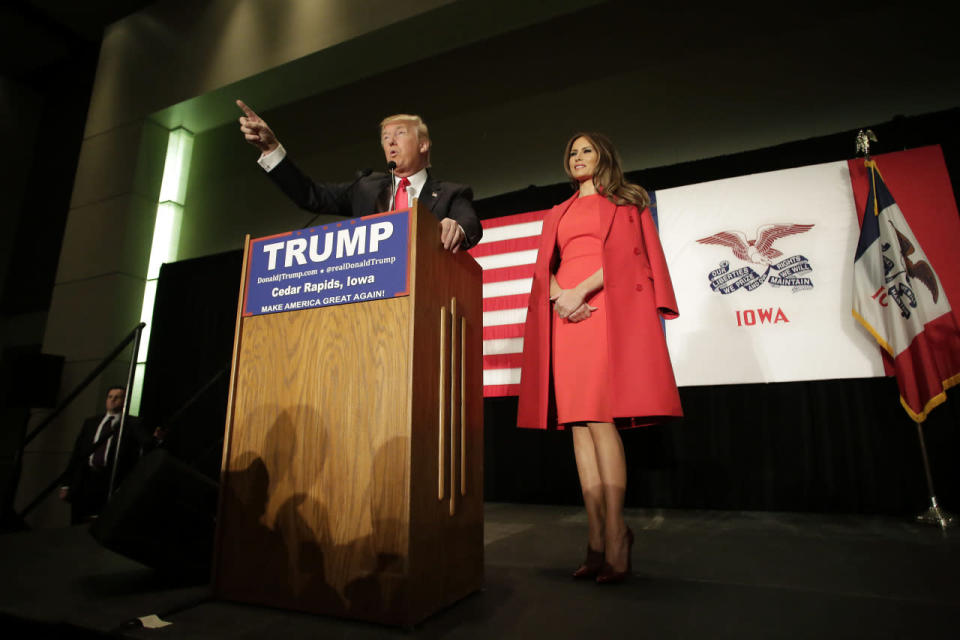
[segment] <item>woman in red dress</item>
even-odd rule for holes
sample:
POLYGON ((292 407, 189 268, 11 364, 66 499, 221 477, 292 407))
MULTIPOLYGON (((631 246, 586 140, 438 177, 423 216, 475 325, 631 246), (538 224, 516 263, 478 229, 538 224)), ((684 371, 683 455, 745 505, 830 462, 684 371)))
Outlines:
POLYGON ((595 578, 600 583, 619 582, 630 575, 633 534, 622 517, 627 474, 624 452, 618 429, 649 424, 683 415, 660 319, 678 316, 676 301, 645 189, 625 181, 616 150, 607 137, 593 132, 574 135, 566 144, 564 166, 577 192, 545 216, 526 321, 517 426, 532 428, 570 428, 589 525, 587 559, 573 574, 575 578, 595 578))

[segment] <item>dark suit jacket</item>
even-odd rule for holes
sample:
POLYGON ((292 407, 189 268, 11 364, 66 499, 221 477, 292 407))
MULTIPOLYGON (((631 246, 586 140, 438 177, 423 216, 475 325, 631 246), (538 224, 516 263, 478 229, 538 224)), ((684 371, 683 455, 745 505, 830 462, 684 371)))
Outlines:
MULTIPOLYGON (((373 173, 353 183, 318 183, 305 176, 287 156, 268 175, 290 199, 303 209, 316 213, 360 217, 385 211, 389 205, 390 193, 390 175, 383 173, 373 173)), ((436 180, 429 174, 419 199, 439 220, 449 217, 456 221, 463 229, 466 236, 461 248, 466 249, 475 245, 482 237, 482 228, 472 205, 472 189, 466 185, 436 180)))
POLYGON ((109 479, 114 464, 118 464, 116 476, 116 487, 136 463, 142 451, 155 447, 152 434, 147 434, 140 420, 133 416, 127 416, 118 456, 114 445, 106 467, 101 472, 91 469, 88 458, 92 451, 97 430, 104 417, 100 415, 85 420, 76 439, 68 466, 64 476, 65 482, 70 488, 70 498, 73 514, 72 520, 76 523, 82 521, 89 515, 97 514, 106 502, 109 479))

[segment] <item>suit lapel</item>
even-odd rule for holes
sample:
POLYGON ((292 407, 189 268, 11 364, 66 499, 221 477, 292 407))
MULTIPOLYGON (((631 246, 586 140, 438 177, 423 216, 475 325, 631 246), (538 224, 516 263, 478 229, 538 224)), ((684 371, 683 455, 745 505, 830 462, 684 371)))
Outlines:
POLYGON ((432 178, 428 171, 427 179, 423 186, 422 191, 418 196, 418 201, 430 211, 434 211, 434 206, 438 199, 441 192, 441 185, 432 178))

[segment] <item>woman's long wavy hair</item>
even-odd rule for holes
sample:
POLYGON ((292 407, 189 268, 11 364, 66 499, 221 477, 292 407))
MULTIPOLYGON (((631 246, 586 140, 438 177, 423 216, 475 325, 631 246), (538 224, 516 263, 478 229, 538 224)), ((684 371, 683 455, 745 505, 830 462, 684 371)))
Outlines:
POLYGON ((580 132, 573 135, 566 144, 564 154, 564 170, 569 177, 574 188, 578 188, 579 182, 572 177, 568 161, 574 142, 582 136, 590 142, 598 156, 597 168, 593 177, 593 182, 599 193, 615 204, 620 205, 632 204, 641 210, 650 205, 650 199, 646 190, 639 185, 626 181, 621 166, 620 157, 609 138, 602 134, 594 132, 580 132))

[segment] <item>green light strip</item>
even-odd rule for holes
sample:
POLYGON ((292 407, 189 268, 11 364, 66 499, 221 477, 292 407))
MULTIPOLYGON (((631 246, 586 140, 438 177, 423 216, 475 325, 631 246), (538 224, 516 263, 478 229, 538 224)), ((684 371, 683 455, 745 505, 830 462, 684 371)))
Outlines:
POLYGON ((181 127, 170 131, 157 210, 140 318, 147 324, 142 334, 130 404, 130 414, 139 415, 155 298, 160 266, 164 263, 176 261, 177 257, 182 216, 194 139, 193 133, 181 127))

